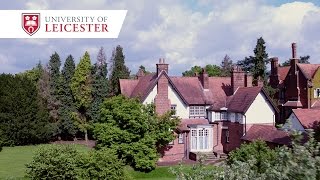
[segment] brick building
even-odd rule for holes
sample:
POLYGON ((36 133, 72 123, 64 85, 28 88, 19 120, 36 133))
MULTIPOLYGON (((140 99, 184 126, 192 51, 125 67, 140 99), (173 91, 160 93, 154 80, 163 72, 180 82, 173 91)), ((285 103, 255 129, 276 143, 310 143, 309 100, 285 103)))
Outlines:
POLYGON ((284 123, 289 116, 292 112, 292 109, 304 108, 305 109, 316 109, 320 108, 320 69, 319 71, 320 64, 306 64, 298 63, 300 58, 297 58, 297 52, 296 43, 292 43, 292 57, 290 60, 290 66, 279 67, 279 62, 277 57, 272 58, 271 63, 270 85, 274 88, 278 89, 278 92, 275 97, 278 101, 278 107, 280 110, 280 114, 279 123, 284 123))
POLYGON ((143 104, 155 103, 157 113, 161 114, 171 109, 175 110, 177 116, 181 118, 181 123, 175 131, 176 139, 165 148, 159 161, 172 161, 184 159, 196 159, 197 152, 217 154, 227 153, 236 148, 242 143, 241 139, 253 125, 258 125, 275 126, 275 116, 278 112, 276 105, 274 105, 262 87, 252 87, 252 77, 244 72, 241 68, 237 67, 233 68, 231 77, 208 77, 208 75, 204 70, 200 75, 192 77, 176 77, 168 75, 169 65, 165 63, 164 59, 160 59, 158 64, 156 64, 156 73, 145 75, 141 69, 137 74, 137 79, 120 79, 121 93, 128 97, 138 97, 143 104))

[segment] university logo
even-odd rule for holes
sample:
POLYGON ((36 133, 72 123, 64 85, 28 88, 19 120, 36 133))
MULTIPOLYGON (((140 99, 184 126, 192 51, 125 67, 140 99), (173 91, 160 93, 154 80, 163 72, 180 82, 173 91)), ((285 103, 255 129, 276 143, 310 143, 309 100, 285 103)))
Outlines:
POLYGON ((40 26, 40 13, 22 13, 22 27, 25 32, 31 36, 37 32, 39 30, 40 26))

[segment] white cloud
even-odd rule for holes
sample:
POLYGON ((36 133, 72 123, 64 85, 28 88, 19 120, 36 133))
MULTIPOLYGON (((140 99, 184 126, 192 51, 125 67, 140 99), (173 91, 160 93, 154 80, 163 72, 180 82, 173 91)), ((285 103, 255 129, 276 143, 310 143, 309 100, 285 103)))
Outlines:
POLYGON ((134 1, 90 0, 77 1, 69 0, 70 1, 58 0, 53 1, 45 0, 27 1, 25 7, 29 9, 128 9, 128 13, 118 39, 96 40, 65 39, 49 40, 24 40, 5 42, 0 42, 0 46, 5 47, 0 52, 6 50, 14 56, 19 56, 19 61, 33 61, 32 65, 40 59, 47 59, 55 51, 62 54, 62 59, 69 54, 74 54, 76 61, 83 55, 85 50, 89 50, 93 63, 100 45, 105 47, 107 56, 111 56, 112 49, 118 44, 123 45, 127 63, 134 73, 141 64, 154 71, 154 65, 160 57, 164 57, 171 64, 170 69, 175 74, 180 74, 180 69, 197 65, 204 65, 208 63, 219 64, 226 53, 235 61, 242 59, 246 56, 253 55, 253 51, 257 38, 263 37, 267 44, 267 50, 270 56, 279 56, 281 62, 290 57, 290 42, 297 42, 299 55, 310 55, 312 62, 320 62, 320 38, 318 34, 320 27, 320 8, 313 3, 299 2, 286 3, 279 6, 268 5, 265 0, 256 1, 250 0, 243 1, 229 0, 224 1, 216 0, 205 0, 195 1, 191 5, 182 0, 176 1, 150 1, 146 0, 134 1), (15 54, 18 47, 19 55, 15 54), (20 56, 26 58, 20 60, 20 56))

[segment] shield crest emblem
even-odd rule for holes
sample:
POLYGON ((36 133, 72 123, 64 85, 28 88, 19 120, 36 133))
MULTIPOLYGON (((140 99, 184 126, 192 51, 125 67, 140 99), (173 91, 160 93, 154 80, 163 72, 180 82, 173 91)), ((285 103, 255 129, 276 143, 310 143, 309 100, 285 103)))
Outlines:
POLYGON ((22 13, 22 27, 25 32, 31 36, 37 32, 39 30, 40 26, 40 13, 22 13))

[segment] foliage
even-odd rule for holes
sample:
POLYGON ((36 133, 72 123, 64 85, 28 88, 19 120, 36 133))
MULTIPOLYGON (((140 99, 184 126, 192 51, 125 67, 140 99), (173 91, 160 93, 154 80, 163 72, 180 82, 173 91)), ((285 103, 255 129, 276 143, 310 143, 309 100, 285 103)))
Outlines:
MULTIPOLYGON (((217 76, 221 76, 221 68, 219 66, 215 65, 214 65, 209 64, 204 67, 204 68, 208 74, 209 77, 217 76)), ((196 75, 194 74, 200 74, 202 72, 202 68, 199 66, 193 66, 191 69, 186 71, 182 73, 183 76, 187 76, 191 77, 196 75)))
POLYGON ((264 171, 266 168, 265 162, 271 163, 271 165, 275 163, 274 162, 276 157, 274 150, 271 150, 264 141, 260 140, 258 140, 251 143, 247 144, 246 143, 241 145, 240 148, 237 149, 233 151, 229 154, 228 163, 231 164, 235 163, 236 161, 247 162, 250 160, 254 159, 256 160, 254 166, 253 166, 256 171, 260 173, 264 171))
POLYGON ((3 86, 0 86, 0 130, 2 134, 0 138, 3 141, 4 145, 17 145, 34 144, 38 143, 47 142, 51 136, 52 129, 51 125, 48 120, 44 115, 38 100, 38 96, 36 87, 34 83, 26 77, 17 75, 17 76, 1 74, 0 77, 0 84, 3 86))
POLYGON ((102 100, 108 96, 108 85, 107 72, 108 74, 107 67, 106 56, 104 52, 104 49, 101 47, 98 54, 97 58, 97 62, 95 64, 93 68, 92 75, 93 79, 92 88, 92 93, 93 101, 91 105, 90 111, 90 115, 93 122, 97 122, 100 117, 100 104, 104 101, 102 100))
POLYGON ((72 117, 80 130, 85 133, 85 138, 87 142, 88 138, 88 134, 89 124, 87 112, 90 107, 92 99, 92 85, 91 68, 91 64, 90 57, 88 52, 85 52, 84 56, 80 59, 80 61, 75 70, 74 76, 72 77, 71 84, 71 89, 73 96, 75 100, 75 104, 77 111, 72 113, 72 117))
POLYGON ((150 74, 151 74, 151 72, 147 70, 146 70, 145 66, 141 65, 140 64, 139 69, 143 70, 143 71, 145 75, 150 74))
POLYGON ((153 105, 143 105, 136 99, 129 99, 122 96, 116 96, 104 101, 101 106, 101 118, 99 122, 95 124, 94 131, 94 135, 97 140, 97 147, 100 148, 104 147, 114 149, 119 158, 124 160, 125 163, 131 165, 135 168, 141 170, 148 171, 155 168, 155 164, 159 157, 158 150, 162 148, 175 138, 169 129, 175 129, 179 121, 177 118, 171 118, 172 112, 170 112, 160 117, 155 113, 153 105))
POLYGON ((27 170, 27 176, 32 179, 46 179, 51 180, 77 179, 78 172, 79 170, 77 166, 77 160, 79 153, 74 146, 56 145, 49 146, 42 146, 38 149, 33 158, 32 162, 26 165, 28 169, 27 170))
POLYGON ((172 167, 170 168, 170 172, 174 174, 176 176, 178 180, 205 180, 218 179, 219 177, 217 172, 219 172, 223 169, 220 169, 214 166, 207 166, 204 164, 206 157, 203 155, 199 154, 200 158, 199 157, 198 163, 193 165, 192 168, 185 166, 180 163, 178 167, 172 167))
POLYGON ((119 79, 129 79, 130 75, 130 71, 128 67, 125 64, 125 57, 123 53, 123 48, 119 45, 113 50, 111 60, 112 69, 111 67, 110 82, 110 95, 117 95, 121 94, 120 90, 120 86, 119 79))
POLYGON ((246 58, 243 60, 238 61, 237 64, 238 65, 242 67, 244 71, 252 73, 253 77, 254 84, 257 84, 257 82, 259 79, 259 78, 264 81, 265 81, 266 75, 266 64, 269 63, 268 55, 266 52, 266 48, 264 39, 261 36, 257 41, 256 48, 255 46, 254 53, 255 56, 244 57, 246 58))
POLYGON ((36 84, 37 84, 38 80, 40 79, 43 68, 41 62, 39 62, 36 67, 34 67, 30 70, 25 71, 25 72, 20 73, 17 75, 25 76, 30 80, 36 84))
POLYGON ((58 115, 60 104, 59 97, 60 77, 60 68, 61 64, 60 57, 56 52, 50 56, 49 65, 48 64, 49 80, 49 98, 48 105, 50 113, 50 116, 55 123, 58 124, 59 118, 59 113, 58 115))
POLYGON ((27 169, 27 176, 32 179, 77 179, 126 179, 128 178, 124 170, 122 161, 119 161, 116 155, 112 150, 108 149, 103 149, 98 151, 94 150, 88 152, 86 151, 80 151, 76 146, 72 145, 42 145, 36 152, 34 156, 32 161, 26 165, 27 169))
POLYGON ((103 149, 99 150, 94 150, 81 156, 78 160, 78 166, 79 166, 81 170, 79 173, 79 179, 109 179, 116 180, 127 179, 129 178, 127 174, 125 173, 124 166, 123 162, 117 158, 116 153, 109 149, 103 149))
MULTIPOLYGON (((300 56, 300 60, 299 58, 298 63, 309 64, 311 63, 309 61, 310 57, 311 56, 307 55, 305 56, 300 56)), ((282 66, 290 66, 290 59, 287 60, 280 65, 282 66)))
POLYGON ((225 55, 224 59, 222 61, 220 66, 221 68, 221 76, 226 77, 227 77, 231 76, 231 72, 233 64, 232 60, 231 59, 228 55, 225 55))
MULTIPOLYGON (((305 179, 316 180, 320 178, 320 155, 319 153, 320 143, 315 141, 313 137, 313 133, 309 133, 309 141, 304 144, 301 143, 302 135, 298 133, 293 133, 293 142, 291 148, 285 146, 272 150, 268 149, 263 143, 259 142, 252 145, 242 145, 238 151, 231 154, 233 161, 229 160, 229 163, 222 166, 223 170, 213 169, 211 173, 215 175, 215 179, 256 179, 261 180, 274 179, 285 180, 296 179, 300 180, 305 179), (259 169, 257 165, 264 167, 259 169), (272 156, 272 158, 267 156, 268 154, 272 156)), ((183 177, 189 173, 183 169, 176 172, 178 178, 183 177)))
POLYGON ((61 85, 59 91, 59 98, 61 101, 61 108, 59 108, 59 114, 61 121, 59 125, 59 128, 63 137, 74 137, 77 131, 77 130, 73 122, 71 114, 76 111, 75 106, 75 104, 71 89, 71 81, 74 74, 75 68, 75 64, 72 55, 69 55, 66 60, 63 67, 61 75, 61 85))

